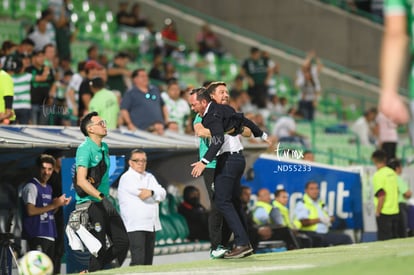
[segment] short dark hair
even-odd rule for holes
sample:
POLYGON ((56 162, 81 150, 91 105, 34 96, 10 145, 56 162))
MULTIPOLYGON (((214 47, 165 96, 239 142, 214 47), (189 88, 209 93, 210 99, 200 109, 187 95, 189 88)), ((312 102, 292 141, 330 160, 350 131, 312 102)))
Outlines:
POLYGON ((90 113, 89 113, 83 117, 80 123, 80 129, 84 136, 89 136, 89 134, 87 130, 87 126, 93 121, 91 121, 92 117, 97 116, 98 116, 98 113, 96 112, 92 112, 90 113))
POLYGON ((283 192, 287 193, 288 192, 284 189, 277 189, 274 194, 276 198, 280 196, 282 192, 283 194, 283 192))
POLYGON ((47 154, 41 154, 38 158, 36 163, 39 168, 43 166, 41 165, 44 163, 48 163, 52 164, 53 168, 54 166, 55 168, 56 162, 55 158, 51 155, 47 154))
POLYGON ((200 192, 198 188, 192 185, 187 185, 184 189, 183 193, 183 197, 184 201, 188 201, 190 199, 190 195, 195 192, 200 192))
POLYGON ((387 155, 385 151, 383 150, 377 150, 373 152, 371 158, 372 158, 374 162, 386 163, 387 159, 387 155))
POLYGON ((139 153, 142 154, 146 154, 146 152, 141 149, 133 149, 130 153, 129 159, 131 159, 133 154, 139 153))
POLYGON ((20 44, 23 45, 28 45, 35 46, 35 44, 33 40, 29 38, 26 38, 22 40, 20 44))
POLYGON ((138 77, 138 74, 142 71, 146 72, 145 68, 139 68, 135 70, 132 72, 131 79, 132 77, 132 79, 136 77, 137 75, 138 77))
POLYGON ((196 97, 198 101, 205 100, 208 102, 212 101, 211 100, 210 94, 207 93, 207 89, 203 87, 199 87, 201 88, 196 88, 191 90, 190 95, 196 94, 198 96, 196 97))
POLYGON ((402 166, 402 165, 400 160, 396 158, 393 158, 389 160, 387 164, 387 166, 394 170, 396 170, 398 168, 402 166))
POLYGON ((311 180, 307 182, 305 186, 305 190, 308 189, 309 185, 313 184, 317 184, 319 188, 319 183, 318 182, 314 180, 311 180))

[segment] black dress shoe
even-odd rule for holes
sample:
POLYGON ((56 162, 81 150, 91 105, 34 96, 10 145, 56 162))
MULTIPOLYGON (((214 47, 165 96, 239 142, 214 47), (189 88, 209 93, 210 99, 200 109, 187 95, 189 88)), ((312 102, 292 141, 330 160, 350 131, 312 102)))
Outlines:
POLYGON ((247 245, 243 246, 235 246, 232 250, 225 253, 224 256, 225 259, 235 259, 244 257, 251 254, 253 250, 251 246, 250 245, 247 245))

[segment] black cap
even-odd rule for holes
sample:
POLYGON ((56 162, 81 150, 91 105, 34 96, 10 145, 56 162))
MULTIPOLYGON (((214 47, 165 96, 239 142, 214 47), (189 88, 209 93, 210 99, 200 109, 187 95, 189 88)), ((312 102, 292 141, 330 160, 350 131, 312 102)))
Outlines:
POLYGON ((15 73, 21 72, 20 71, 22 67, 22 62, 20 58, 16 56, 12 55, 8 55, 10 56, 7 56, 4 63, 3 68, 6 71, 11 71, 15 73))

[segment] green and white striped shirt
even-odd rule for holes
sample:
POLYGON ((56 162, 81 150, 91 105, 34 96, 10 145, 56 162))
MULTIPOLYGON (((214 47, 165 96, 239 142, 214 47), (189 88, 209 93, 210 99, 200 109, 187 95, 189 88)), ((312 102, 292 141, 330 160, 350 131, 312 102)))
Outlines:
POLYGON ((14 84, 14 91, 13 108, 14 110, 19 109, 31 109, 31 97, 30 93, 31 87, 31 83, 32 75, 29 73, 24 73, 20 74, 16 74, 12 75, 13 80, 14 84))

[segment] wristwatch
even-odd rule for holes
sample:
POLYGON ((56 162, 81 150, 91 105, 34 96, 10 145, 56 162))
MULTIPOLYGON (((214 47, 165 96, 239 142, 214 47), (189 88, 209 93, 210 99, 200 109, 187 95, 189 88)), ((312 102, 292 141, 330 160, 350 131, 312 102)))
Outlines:
POLYGON ((100 193, 99 196, 101 199, 101 200, 106 196, 102 193, 100 193))

